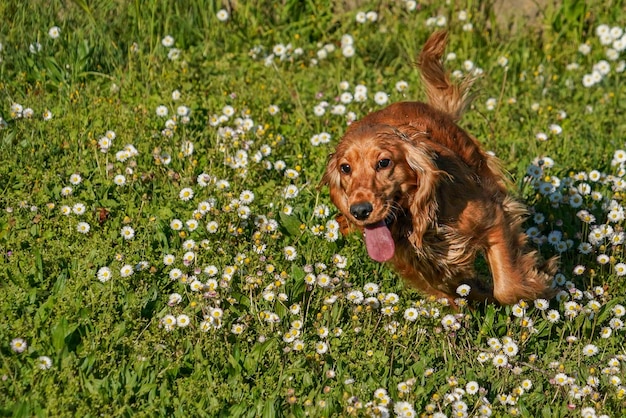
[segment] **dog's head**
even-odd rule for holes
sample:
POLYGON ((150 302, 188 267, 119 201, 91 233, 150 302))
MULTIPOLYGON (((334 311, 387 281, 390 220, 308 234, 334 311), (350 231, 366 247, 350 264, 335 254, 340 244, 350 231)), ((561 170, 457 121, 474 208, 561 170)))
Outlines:
POLYGON ((421 242, 419 238, 433 220, 437 207, 435 196, 435 189, 441 174, 434 161, 435 155, 419 138, 420 134, 414 134, 410 137, 391 126, 378 124, 358 124, 349 129, 329 159, 322 183, 329 186, 331 200, 348 221, 363 229, 369 256, 378 261, 386 261, 393 257, 395 249, 393 238, 389 228, 396 219, 399 212, 404 211, 412 221, 412 233, 418 236, 414 241, 418 246, 421 242))

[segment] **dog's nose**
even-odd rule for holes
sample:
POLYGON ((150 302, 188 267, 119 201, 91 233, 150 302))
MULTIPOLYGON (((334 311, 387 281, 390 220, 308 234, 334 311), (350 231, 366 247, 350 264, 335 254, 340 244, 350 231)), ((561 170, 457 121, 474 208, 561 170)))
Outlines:
POLYGON ((350 212, 354 217, 355 219, 359 220, 363 220, 368 218, 374 208, 370 202, 360 202, 350 206, 350 212))

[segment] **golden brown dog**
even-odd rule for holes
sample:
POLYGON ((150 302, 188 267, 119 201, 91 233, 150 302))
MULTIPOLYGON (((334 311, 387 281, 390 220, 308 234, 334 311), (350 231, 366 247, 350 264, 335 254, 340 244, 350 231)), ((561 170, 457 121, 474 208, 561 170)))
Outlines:
POLYGON ((527 248, 527 238, 520 227, 526 214, 526 207, 508 195, 505 178, 496 159, 484 151, 478 141, 456 124, 470 101, 469 89, 474 80, 469 76, 457 85, 453 84, 440 61, 447 41, 447 33, 442 31, 432 34, 417 59, 429 104, 418 102, 399 102, 372 113, 350 126, 329 159, 322 183, 329 186, 331 199, 341 213, 338 218, 344 232, 355 227, 363 232, 368 253, 372 259, 382 262, 390 261, 401 276, 422 291, 455 302, 457 287, 465 283, 471 287, 469 299, 511 304, 552 295, 550 284, 556 269, 556 258, 541 264, 537 252, 527 248), (477 253, 482 253, 488 262, 493 280, 478 277, 474 267, 477 253))

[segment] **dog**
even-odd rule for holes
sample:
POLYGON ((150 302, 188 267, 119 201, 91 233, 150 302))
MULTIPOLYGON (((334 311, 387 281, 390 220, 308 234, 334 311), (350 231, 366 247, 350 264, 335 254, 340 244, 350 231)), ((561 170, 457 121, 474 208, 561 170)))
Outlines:
POLYGON ((526 206, 512 197, 507 190, 509 183, 496 157, 487 153, 476 139, 456 124, 471 102, 470 88, 476 79, 471 75, 453 84, 441 61, 448 37, 446 30, 432 33, 424 45, 417 61, 428 102, 399 102, 369 114, 349 126, 333 153, 329 157, 321 183, 328 186, 331 200, 341 213, 337 216, 343 234, 357 229, 362 232, 369 257, 379 262, 390 262, 401 276, 418 289, 439 299, 446 298, 454 307, 459 285, 470 286, 469 300, 507 305, 548 297, 554 294, 551 284, 557 269, 557 257, 542 261, 537 251, 529 248, 522 224, 528 213, 526 206), (482 254, 488 263, 492 278, 478 275, 475 268, 477 254, 482 254))

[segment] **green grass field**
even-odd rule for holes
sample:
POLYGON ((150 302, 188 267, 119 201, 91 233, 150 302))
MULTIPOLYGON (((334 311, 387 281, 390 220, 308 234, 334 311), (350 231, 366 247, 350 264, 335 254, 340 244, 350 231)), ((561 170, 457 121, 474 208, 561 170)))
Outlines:
POLYGON ((335 1, 240 1, 227 10, 220 2, 132 1, 7 1, 0 3, 0 313, 0 416, 289 416, 462 417, 466 416, 619 417, 626 415, 625 286, 626 108, 626 5, 621 1, 570 1, 542 7, 536 20, 521 22, 513 32, 488 4, 473 1, 421 3, 413 1, 360 2, 357 8, 335 1), (451 33, 446 64, 455 77, 478 71, 475 103, 460 123, 500 158, 513 179, 514 192, 529 205, 528 235, 545 256, 561 255, 557 297, 508 307, 478 306, 454 310, 407 287, 390 268, 369 259, 359 236, 339 237, 327 189, 318 187, 327 157, 350 122, 395 101, 423 99, 413 62, 428 34, 444 27, 451 33))

